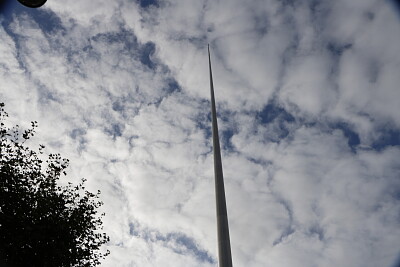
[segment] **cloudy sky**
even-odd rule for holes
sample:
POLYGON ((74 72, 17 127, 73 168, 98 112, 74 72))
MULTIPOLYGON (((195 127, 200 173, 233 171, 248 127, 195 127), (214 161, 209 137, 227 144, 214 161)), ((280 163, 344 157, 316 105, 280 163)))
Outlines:
POLYGON ((299 1, 285 0, 96 0, 49 0, 43 8, 33 10, 20 6, 16 0, 5 0, 0 3, 0 98, 10 115, 9 124, 28 126, 30 121, 37 120, 40 126, 31 146, 46 145, 46 153, 60 153, 72 162, 64 181, 76 181, 85 176, 90 190, 102 192, 105 229, 112 240, 106 245, 112 254, 103 262, 102 267, 127 266, 217 266, 217 250, 207 52, 207 42, 211 47, 220 131, 233 260, 234 266, 269 267, 337 267, 398 267, 400 251, 400 6, 390 0, 303 0, 299 1))

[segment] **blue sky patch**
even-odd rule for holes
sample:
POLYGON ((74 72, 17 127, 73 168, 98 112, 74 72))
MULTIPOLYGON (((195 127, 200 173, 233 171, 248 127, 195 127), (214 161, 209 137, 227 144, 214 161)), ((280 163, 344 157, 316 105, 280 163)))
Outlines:
POLYGON ((105 129, 105 132, 110 135, 114 138, 122 136, 122 133, 125 127, 124 126, 124 125, 116 123, 112 123, 110 126, 105 129))
POLYGON ((146 8, 152 6, 156 6, 157 8, 158 4, 158 1, 156 0, 137 0, 139 4, 142 8, 146 8))
POLYGON ((119 101, 115 101, 114 103, 113 101, 112 108, 113 110, 119 112, 123 111, 124 109, 124 108, 123 104, 119 101))
POLYGON ((338 129, 342 131, 344 136, 346 137, 348 141, 347 143, 348 145, 352 150, 354 152, 356 148, 360 143, 360 139, 359 136, 352 128, 349 124, 342 122, 340 122, 330 126, 334 129, 338 129))
POLYGON ((349 43, 347 44, 340 44, 332 42, 329 42, 326 47, 329 52, 336 56, 341 56, 346 50, 351 49, 353 45, 349 43))
POLYGON ((320 241, 323 241, 325 237, 324 229, 319 225, 317 224, 312 226, 307 230, 309 231, 309 235, 313 236, 317 236, 320 241))
POLYGON ((372 148, 379 151, 391 146, 399 146, 400 144, 400 131, 399 129, 391 128, 383 128, 378 131, 379 137, 372 143, 372 148))
MULTIPOLYGON (((231 139, 236 132, 237 134, 237 130, 233 124, 232 126, 232 122, 234 119, 235 114, 233 111, 220 109, 220 110, 217 114, 217 118, 219 130, 219 136, 221 148, 222 150, 233 151, 234 151, 234 148, 231 139), (221 128, 222 124, 224 124, 228 127, 225 128, 221 128)), ((211 111, 210 112, 210 120, 209 122, 211 126, 211 111)), ((211 105, 210 108, 211 109, 211 105)))
POLYGON ((141 63, 150 68, 150 69, 154 69, 156 64, 152 61, 151 56, 154 54, 155 50, 155 44, 152 42, 147 42, 147 43, 141 46, 140 49, 140 59, 141 63))
POLYGON ((198 260, 202 262, 215 263, 215 260, 210 256, 208 252, 202 249, 200 249, 194 239, 189 237, 184 234, 180 233, 173 233, 167 235, 167 239, 170 239, 175 240, 176 243, 184 248, 186 250, 180 251, 175 251, 179 253, 184 253, 188 251, 194 254, 198 260))
POLYGON ((60 17, 54 12, 48 9, 39 8, 34 11, 36 12, 31 12, 31 16, 38 24, 44 33, 48 33, 50 34, 56 32, 65 30, 65 29, 62 24, 60 17))
POLYGON ((286 238, 295 232, 295 230, 291 227, 287 227, 282 233, 275 241, 274 239, 273 246, 275 246, 279 244, 284 241, 285 237, 286 238))
POLYGON ((205 99, 201 99, 200 102, 199 106, 202 111, 198 113, 194 120, 196 124, 196 128, 197 128, 201 129, 204 133, 206 141, 207 140, 212 140, 212 134, 211 119, 212 121, 211 114, 211 106, 210 101, 209 101, 205 99))
POLYGON ((264 107, 262 111, 261 111, 256 114, 256 118, 260 125, 263 125, 266 129, 264 136, 266 140, 274 142, 278 142, 288 136, 290 132, 289 125, 295 123, 295 118, 292 114, 288 113, 285 109, 276 105, 273 101, 264 107))
POLYGON ((259 119, 262 124, 266 124, 273 121, 273 120, 277 119, 282 121, 293 122, 295 121, 295 118, 283 108, 278 106, 273 102, 271 102, 264 107, 262 111, 257 114, 257 118, 259 119))
POLYGON ((140 225, 137 223, 129 223, 129 231, 131 235, 141 238, 149 242, 161 241, 165 247, 172 249, 176 253, 184 255, 189 254, 195 256, 198 261, 203 262, 214 264, 215 262, 214 258, 205 250, 199 247, 196 241, 192 238, 183 233, 174 232, 165 234, 161 233, 156 230, 141 229, 140 225))
POLYGON ((174 92, 181 92, 181 88, 177 81, 175 79, 171 78, 169 78, 167 84, 167 88, 165 88, 166 92, 169 94, 173 93, 174 92))
POLYGON ((15 14, 19 14, 24 11, 29 11, 29 9, 24 7, 15 0, 0 0, 0 19, 5 17, 4 21, 2 21, 0 20, 3 24, 9 24, 12 19, 12 16, 15 14))

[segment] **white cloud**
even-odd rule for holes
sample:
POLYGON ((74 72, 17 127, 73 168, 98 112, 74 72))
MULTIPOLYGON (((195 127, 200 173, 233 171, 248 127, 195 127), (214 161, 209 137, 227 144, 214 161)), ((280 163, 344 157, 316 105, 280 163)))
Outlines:
POLYGON ((67 179, 75 182, 86 176, 89 189, 102 191, 105 228, 112 238, 108 247, 112 253, 101 266, 214 266, 216 257, 216 237, 213 178, 209 117, 209 87, 206 44, 210 43, 218 105, 221 141, 224 145, 223 160, 234 266, 392 266, 398 252, 399 228, 399 147, 387 143, 377 150, 374 146, 388 130, 399 132, 398 103, 399 23, 397 16, 388 4, 375 1, 298 2, 282 1, 165 1, 143 9, 134 1, 102 1, 95 3, 51 0, 42 11, 41 16, 57 16, 52 32, 50 23, 39 19, 33 10, 2 23, 0 29, 0 98, 5 101, 11 124, 39 120, 39 130, 31 145, 46 144, 48 152, 59 152, 72 161, 67 179), (360 137, 360 144, 349 145, 347 130, 360 137), (155 44, 155 52, 143 55, 150 42, 155 44))

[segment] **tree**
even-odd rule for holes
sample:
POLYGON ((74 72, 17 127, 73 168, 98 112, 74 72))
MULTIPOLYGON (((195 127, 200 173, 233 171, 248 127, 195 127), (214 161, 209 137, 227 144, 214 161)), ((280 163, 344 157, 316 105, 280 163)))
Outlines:
POLYGON ((37 121, 32 122, 30 129, 20 132, 19 125, 8 129, 3 122, 8 116, 4 109, 4 103, 0 103, 0 262, 0 266, 15 266, 50 267, 95 266, 99 264, 101 259, 105 258, 110 252, 100 252, 100 246, 109 241, 109 237, 104 233, 98 232, 103 229, 101 220, 104 214, 98 215, 97 210, 103 203, 99 201, 100 190, 95 194, 86 191, 84 186, 85 178, 76 186, 70 183, 64 186, 58 184, 60 177, 64 175, 69 162, 58 154, 50 154, 45 164, 40 158, 44 147, 40 146, 38 153, 25 146, 25 141, 34 136, 37 121))

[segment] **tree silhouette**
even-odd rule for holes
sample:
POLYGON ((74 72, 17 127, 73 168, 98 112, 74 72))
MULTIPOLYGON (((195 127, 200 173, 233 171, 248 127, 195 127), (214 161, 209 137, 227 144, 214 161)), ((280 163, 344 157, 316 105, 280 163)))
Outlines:
POLYGON ((32 122, 30 129, 20 132, 18 125, 8 129, 3 122, 8 116, 4 109, 4 103, 0 103, 0 261, 0 266, 20 267, 18 266, 48 267, 97 266, 110 252, 101 253, 99 249, 101 245, 109 241, 109 237, 104 233, 99 232, 102 228, 102 218, 105 214, 97 215, 97 208, 103 204, 99 200, 100 191, 95 194, 86 191, 84 186, 85 178, 76 187, 70 183, 65 186, 61 186, 57 183, 61 175, 66 175, 65 171, 68 165, 68 160, 63 158, 58 154, 50 154, 45 164, 38 155, 43 153, 44 146, 40 146, 38 153, 25 146, 25 141, 29 139, 34 135, 37 122, 32 122))

